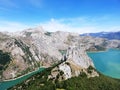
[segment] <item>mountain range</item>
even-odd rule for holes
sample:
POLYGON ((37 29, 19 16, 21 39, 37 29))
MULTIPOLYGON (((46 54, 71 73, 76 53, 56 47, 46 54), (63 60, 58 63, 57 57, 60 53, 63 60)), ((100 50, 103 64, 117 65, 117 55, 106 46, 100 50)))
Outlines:
POLYGON ((83 36, 91 36, 95 37, 106 38, 110 40, 111 40, 115 39, 120 40, 120 31, 116 32, 104 32, 92 33, 85 33, 80 35, 83 36))
POLYGON ((94 69, 95 67, 93 61, 88 57, 87 52, 88 51, 102 51, 111 48, 120 48, 120 40, 114 40, 98 37, 99 35, 95 35, 98 36, 96 37, 88 36, 88 34, 80 35, 76 33, 64 32, 58 31, 54 32, 50 32, 46 31, 41 27, 37 27, 35 28, 31 28, 24 30, 20 32, 12 33, 5 33, 1 32, 0 35, 0 77, 1 81, 14 79, 18 77, 26 74, 30 72, 34 71, 40 67, 49 68, 59 63, 61 63, 54 68, 53 68, 47 79, 53 79, 53 77, 59 79, 56 77, 60 76, 59 80, 67 80, 67 79, 81 75, 84 73, 86 74, 88 78, 95 77, 99 77, 99 73, 94 69), (90 67, 92 67, 92 71, 91 69, 90 67))

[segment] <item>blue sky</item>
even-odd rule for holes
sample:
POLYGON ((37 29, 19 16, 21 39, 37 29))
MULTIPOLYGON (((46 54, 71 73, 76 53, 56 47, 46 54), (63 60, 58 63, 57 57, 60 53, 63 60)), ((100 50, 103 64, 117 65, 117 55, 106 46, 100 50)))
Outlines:
POLYGON ((56 30, 62 31, 66 31, 82 33, 90 32, 109 31, 116 31, 120 30, 120 0, 0 0, 0 31, 9 31, 11 32, 25 29, 26 28, 32 27, 43 26, 44 29, 50 31, 58 31, 56 30))

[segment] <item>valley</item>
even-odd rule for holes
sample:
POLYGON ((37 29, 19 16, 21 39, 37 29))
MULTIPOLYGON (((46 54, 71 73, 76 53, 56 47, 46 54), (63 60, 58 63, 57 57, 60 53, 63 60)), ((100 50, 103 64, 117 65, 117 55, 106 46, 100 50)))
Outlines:
MULTIPOLYGON (((109 40, 102 38, 87 36, 80 36, 76 33, 64 32, 56 31, 58 32, 50 32, 44 31, 43 27, 37 27, 35 28, 27 29, 23 31, 16 33, 17 34, 11 33, 1 33, 1 36, 3 35, 0 40, 1 44, 0 42, 1 57, 3 57, 3 53, 9 53, 8 62, 3 65, 3 67, 8 66, 5 68, 1 68, 1 88, 5 89, 13 86, 14 85, 18 84, 18 85, 10 89, 16 88, 17 90, 21 89, 26 90, 31 88, 31 90, 32 90, 32 87, 28 87, 29 83, 31 83, 30 86, 31 85, 37 85, 35 84, 40 83, 39 89, 42 87, 43 89, 43 86, 41 86, 45 83, 51 83, 52 86, 49 87, 51 87, 55 86, 54 88, 58 88, 65 80, 65 82, 70 79, 71 81, 71 78, 81 78, 85 76, 86 77, 82 79, 89 78, 98 78, 102 76, 104 77, 105 76, 95 70, 95 68, 99 70, 96 66, 92 60, 94 58, 90 58, 87 54, 87 52, 95 52, 109 50, 107 49, 114 48, 119 49, 120 41, 118 40, 109 40), (43 67, 46 69, 41 71, 41 68, 40 70, 40 74, 38 68, 43 67), (44 81, 44 83, 43 83, 38 82, 37 82, 40 78, 41 82, 42 82, 42 77, 44 81), (56 86, 55 82, 58 82, 58 87, 56 87, 56 86), (32 83, 35 80, 36 80, 36 82, 36 83, 32 83), (23 87, 26 86, 27 84, 27 87, 23 87)), ((65 87, 60 86, 62 88, 65 89, 67 88, 65 87)), ((115 82, 117 82, 116 79, 115 82)))

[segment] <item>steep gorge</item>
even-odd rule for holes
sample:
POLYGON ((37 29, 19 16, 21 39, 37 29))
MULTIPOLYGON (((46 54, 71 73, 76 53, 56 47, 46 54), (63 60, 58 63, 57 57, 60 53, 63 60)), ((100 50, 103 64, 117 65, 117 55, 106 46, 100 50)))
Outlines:
POLYGON ((11 60, 10 61, 8 64, 7 68, 4 69, 1 74, 1 79, 4 80, 14 78, 25 74, 38 68, 42 66, 46 67, 46 68, 51 66, 61 61, 63 59, 62 58, 66 57, 66 63, 61 64, 59 67, 59 69, 66 73, 65 76, 66 79, 70 78, 73 76, 78 76, 82 70, 83 71, 86 72, 86 70, 89 66, 93 66, 94 68, 94 65, 91 59, 87 56, 86 51, 87 50, 98 51, 96 50, 102 49, 99 47, 103 47, 105 49, 115 47, 113 48, 117 48, 120 44, 120 40, 112 41, 100 38, 96 38, 85 36, 79 36, 79 34, 67 32, 59 32, 61 31, 53 32, 48 32, 44 31, 42 27, 38 27, 36 28, 28 29, 21 32, 15 33, 0 33, 0 50, 4 51, 5 52, 9 52, 11 60), (68 73, 66 72, 67 70, 68 72, 68 73))

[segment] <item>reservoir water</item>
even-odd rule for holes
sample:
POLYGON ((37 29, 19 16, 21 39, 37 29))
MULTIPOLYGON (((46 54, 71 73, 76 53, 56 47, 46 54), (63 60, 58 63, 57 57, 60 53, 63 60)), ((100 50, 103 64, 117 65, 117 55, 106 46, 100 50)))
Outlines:
POLYGON ((97 70, 106 75, 111 77, 120 79, 120 50, 115 49, 111 49, 103 52, 89 52, 88 55, 93 61, 95 66, 97 70))
MULTIPOLYGON (((95 66, 97 70, 106 75, 114 78, 119 78, 120 80, 120 50, 114 49, 110 49, 110 50, 102 52, 89 52, 88 55, 93 61, 95 66)), ((7 81, 3 82, 0 82, 0 90, 7 90, 8 88, 13 86, 25 80, 35 74, 42 71, 43 70, 45 69, 43 68, 41 68, 37 70, 23 76, 14 80, 7 81)))
POLYGON ((0 83, 0 90, 7 90, 8 88, 13 86, 27 79, 33 75, 44 70, 44 68, 39 68, 39 69, 30 73, 20 77, 14 80, 7 81, 1 82, 0 83))

